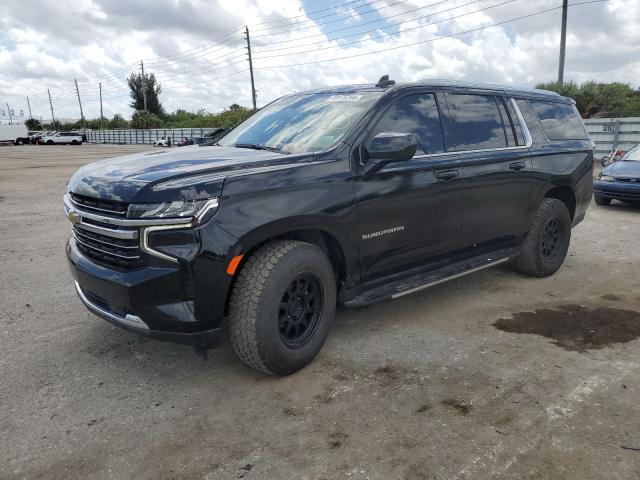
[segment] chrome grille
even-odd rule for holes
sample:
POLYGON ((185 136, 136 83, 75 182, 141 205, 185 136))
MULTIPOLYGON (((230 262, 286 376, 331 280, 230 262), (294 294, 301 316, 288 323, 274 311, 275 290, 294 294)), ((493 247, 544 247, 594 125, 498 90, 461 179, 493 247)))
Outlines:
POLYGON ((125 269, 137 268, 145 264, 144 257, 138 239, 120 239, 90 231, 79 225, 74 225, 72 233, 78 247, 86 256, 98 262, 125 269))
POLYGON ((68 193, 73 203, 78 207, 98 213, 99 212, 122 216, 126 216, 128 205, 127 203, 107 200, 97 199, 72 193, 68 193))
POLYGON ((65 213, 73 225, 72 234, 78 249, 87 257, 98 263, 104 264, 122 269, 131 269, 145 265, 149 255, 154 255, 168 261, 176 262, 176 259, 150 248, 147 243, 147 236, 150 231, 157 230, 188 228, 193 227, 193 218, 185 218, 132 219, 125 217, 129 204, 79 196, 70 192, 64 196, 64 207, 65 213))

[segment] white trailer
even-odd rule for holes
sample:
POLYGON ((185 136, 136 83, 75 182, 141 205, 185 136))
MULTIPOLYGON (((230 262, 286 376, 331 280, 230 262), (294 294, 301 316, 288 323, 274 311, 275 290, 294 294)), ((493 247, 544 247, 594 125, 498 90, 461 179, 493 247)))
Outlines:
POLYGON ((19 140, 24 139, 28 139, 27 129, 24 124, 16 124, 12 125, 4 124, 0 124, 0 142, 8 142, 19 143, 19 140))

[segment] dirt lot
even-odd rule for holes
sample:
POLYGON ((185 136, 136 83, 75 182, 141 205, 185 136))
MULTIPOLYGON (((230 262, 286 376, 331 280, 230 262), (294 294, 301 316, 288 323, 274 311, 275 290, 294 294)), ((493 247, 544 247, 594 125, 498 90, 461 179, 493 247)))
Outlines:
POLYGON ((619 204, 590 208, 586 220, 574 230, 570 253, 561 271, 547 280, 522 277, 506 267, 487 270, 390 303, 359 310, 341 310, 324 350, 311 366, 287 378, 269 378, 242 367, 226 345, 202 358, 189 348, 142 339, 114 327, 88 313, 75 295, 62 246, 70 230, 61 208, 66 180, 77 167, 90 161, 136 151, 141 147, 84 145, 79 147, 0 147, 0 303, 0 478, 247 479, 482 479, 487 478, 640 479, 640 213, 640 209, 619 204))

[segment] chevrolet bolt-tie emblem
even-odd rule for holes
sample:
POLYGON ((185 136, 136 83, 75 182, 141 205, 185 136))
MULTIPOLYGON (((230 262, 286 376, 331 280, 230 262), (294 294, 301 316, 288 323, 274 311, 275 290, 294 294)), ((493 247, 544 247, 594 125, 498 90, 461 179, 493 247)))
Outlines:
POLYGON ((76 224, 80 222, 81 220, 81 216, 75 211, 71 209, 67 212, 67 216, 69 220, 72 224, 76 224))

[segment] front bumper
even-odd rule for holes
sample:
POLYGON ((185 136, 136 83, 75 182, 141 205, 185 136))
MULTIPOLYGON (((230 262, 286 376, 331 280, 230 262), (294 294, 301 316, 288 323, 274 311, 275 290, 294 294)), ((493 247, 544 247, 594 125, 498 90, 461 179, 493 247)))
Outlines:
POLYGON ((594 181, 594 194, 600 197, 614 199, 640 202, 640 182, 612 182, 594 181))
POLYGON ((188 272, 180 265, 168 267, 147 267, 126 271, 119 271, 94 263, 78 250, 75 240, 70 238, 66 247, 67 255, 76 290, 81 300, 89 311, 115 325, 132 332, 160 340, 203 347, 209 347, 216 343, 220 335, 220 321, 212 321, 210 317, 200 321, 194 312, 194 301, 188 295, 186 286, 191 281, 188 272))

